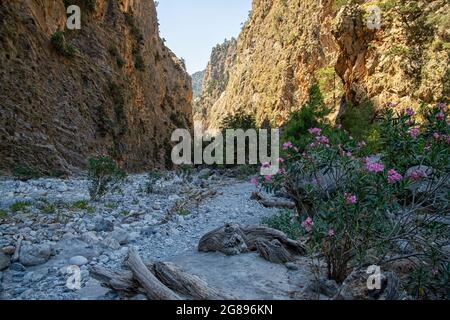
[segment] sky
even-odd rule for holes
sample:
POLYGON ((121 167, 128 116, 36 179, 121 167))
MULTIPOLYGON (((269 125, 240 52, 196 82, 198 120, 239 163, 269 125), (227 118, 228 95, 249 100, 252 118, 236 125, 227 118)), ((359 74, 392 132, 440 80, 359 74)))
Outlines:
POLYGON ((166 39, 166 45, 180 58, 185 59, 188 72, 191 74, 206 68, 212 48, 217 44, 222 42, 226 39, 238 36, 241 29, 241 24, 247 20, 249 11, 251 10, 251 0, 160 0, 157 9, 160 26, 160 37, 166 39))

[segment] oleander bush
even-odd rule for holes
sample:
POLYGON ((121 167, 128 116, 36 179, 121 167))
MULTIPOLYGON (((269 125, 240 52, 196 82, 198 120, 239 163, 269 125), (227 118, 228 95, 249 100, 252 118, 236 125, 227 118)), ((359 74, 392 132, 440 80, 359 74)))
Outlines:
POLYGON ((449 278, 449 259, 441 248, 448 242, 449 226, 439 220, 450 213, 449 190, 450 129, 447 107, 444 103, 434 107, 423 106, 417 115, 412 109, 397 111, 392 108, 386 108, 376 121, 379 129, 379 153, 368 156, 365 149, 366 142, 355 138, 342 128, 309 128, 301 143, 302 149, 290 140, 283 145, 282 165, 277 175, 260 177, 258 183, 268 192, 282 191, 294 201, 304 234, 308 237, 308 244, 311 251, 320 253, 327 263, 328 277, 341 283, 353 268, 366 266, 371 264, 382 265, 398 260, 415 258, 417 281, 411 276, 411 286, 423 297, 448 294, 439 284, 449 278), (425 278, 422 268, 428 272, 425 278))

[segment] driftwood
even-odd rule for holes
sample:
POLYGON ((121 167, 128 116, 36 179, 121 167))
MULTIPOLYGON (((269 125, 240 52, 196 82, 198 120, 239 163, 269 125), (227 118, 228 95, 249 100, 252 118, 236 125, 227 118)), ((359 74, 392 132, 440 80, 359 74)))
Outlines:
POLYGON ((295 260, 295 256, 288 251, 278 240, 275 239, 271 241, 266 241, 256 240, 256 246, 257 250, 260 256, 269 261, 275 263, 283 263, 290 262, 295 260))
POLYGON ((254 192, 253 191, 251 198, 251 200, 253 200, 257 201, 263 205, 264 207, 271 208, 290 209, 294 209, 296 208, 295 203, 288 200, 271 198, 269 199, 263 197, 260 193, 254 192))
POLYGON ((90 273, 93 278, 101 282, 103 286, 107 287, 117 292, 124 297, 131 297, 143 292, 151 299, 160 300, 176 300, 181 299, 176 293, 198 300, 216 300, 233 299, 233 297, 222 293, 209 286, 205 281, 198 277, 185 272, 175 264, 166 262, 160 262, 148 265, 144 265, 135 250, 129 252, 129 257, 126 263, 133 271, 124 270, 116 271, 100 266, 95 266, 90 269, 90 273), (137 273, 141 280, 137 277, 135 271, 137 273))
POLYGON ((139 283, 135 280, 131 271, 122 270, 120 271, 116 271, 100 266, 95 266, 90 268, 90 275, 95 279, 102 283, 102 285, 111 289, 115 291, 124 296, 134 296, 140 292, 144 293, 143 289, 139 285, 139 283))
POLYGON ((23 239, 24 239, 23 235, 19 235, 16 240, 16 248, 14 253, 11 259, 12 262, 17 262, 19 259, 20 252, 23 239))
POLYGON ((156 277, 169 288, 181 294, 192 297, 198 300, 219 300, 232 299, 232 296, 227 296, 212 288, 203 280, 196 276, 185 273, 179 267, 172 263, 164 262, 160 262, 153 265, 153 272, 156 277))
POLYGON ((136 279, 143 288, 148 298, 152 300, 180 300, 179 296, 159 281, 149 270, 142 261, 135 249, 130 249, 128 255, 126 262, 126 264, 130 269, 136 279))
POLYGON ((299 242, 288 238, 283 232, 270 228, 257 226, 244 228, 237 224, 228 224, 204 235, 200 240, 198 246, 198 250, 202 252, 221 252, 228 255, 236 255, 245 252, 258 251, 262 257, 272 262, 293 261, 296 255, 305 255, 306 251, 303 245, 299 242))

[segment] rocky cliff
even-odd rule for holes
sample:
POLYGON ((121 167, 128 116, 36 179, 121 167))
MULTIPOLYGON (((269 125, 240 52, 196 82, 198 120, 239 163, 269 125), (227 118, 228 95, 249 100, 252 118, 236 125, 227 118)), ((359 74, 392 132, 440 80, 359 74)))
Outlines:
POLYGON ((20 163, 46 170, 72 171, 84 167, 86 159, 92 155, 102 153, 110 154, 129 170, 139 170, 153 166, 170 165, 170 134, 175 127, 190 127, 192 122, 191 104, 192 96, 191 81, 181 61, 160 40, 154 0, 120 0, 18 0, 12 1, 0 0, 0 167, 7 170, 20 163), (81 6, 81 30, 70 31, 65 28, 66 18, 66 8, 70 3, 81 6))
POLYGON ((196 98, 201 94, 203 81, 205 73, 205 70, 194 73, 194 74, 191 75, 192 81, 193 98, 195 99, 196 98))
POLYGON ((449 100, 449 38, 450 8, 447 0, 427 1, 385 0, 376 1, 352 0, 345 1, 323 0, 254 0, 252 12, 238 39, 235 57, 231 69, 227 71, 229 79, 225 89, 213 96, 212 103, 203 103, 204 110, 211 127, 218 127, 225 116, 240 111, 254 114, 260 124, 266 119, 274 125, 280 125, 286 121, 290 112, 299 109, 308 97, 308 89, 314 82, 319 84, 328 105, 335 107, 335 113, 344 112, 348 103, 358 104, 366 100, 372 101, 376 107, 384 105, 388 102, 396 102, 401 106, 418 106, 421 102, 432 103, 449 100), (374 7, 381 13, 379 17, 374 16, 374 7))
POLYGON ((212 107, 221 96, 228 84, 230 72, 235 62, 236 56, 236 39, 233 38, 229 40, 225 40, 222 44, 219 44, 212 49, 210 59, 204 74, 201 93, 194 103, 194 119, 205 122, 205 127, 208 123, 210 118, 209 113, 212 107))

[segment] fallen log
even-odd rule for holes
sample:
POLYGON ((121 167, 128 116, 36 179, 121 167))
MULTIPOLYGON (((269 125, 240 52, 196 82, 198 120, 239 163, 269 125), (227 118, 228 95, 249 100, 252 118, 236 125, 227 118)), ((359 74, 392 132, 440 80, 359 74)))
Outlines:
POLYGON ((233 297, 225 295, 214 289, 208 286, 206 282, 197 276, 188 274, 183 271, 175 264, 167 262, 159 262, 154 264, 152 269, 155 276, 169 288, 181 294, 192 297, 197 300, 226 300, 233 299, 233 297))
POLYGON ((280 263, 282 264, 287 262, 291 262, 295 260, 295 256, 287 250, 283 246, 278 240, 275 239, 271 241, 265 241, 257 240, 256 245, 257 251, 261 257, 273 263, 280 263))
POLYGON ((260 193, 254 192, 253 191, 251 198, 251 199, 256 201, 262 204, 264 207, 269 208, 290 209, 294 209, 296 208, 295 203, 288 200, 271 198, 269 199, 263 197, 260 193))
POLYGON ((116 271, 100 266, 94 266, 89 269, 91 277, 97 280, 104 286, 117 292, 121 295, 126 297, 130 297, 134 296, 139 293, 144 293, 143 289, 139 285, 139 283, 135 280, 131 271, 122 270, 120 271, 116 271))
POLYGON ((142 261, 135 249, 130 249, 128 255, 126 262, 126 264, 132 272, 135 279, 139 282, 140 286, 144 289, 147 296, 150 300, 180 300, 179 296, 159 281, 149 270, 142 261))
MULTIPOLYGON (((281 231, 265 227, 258 226, 248 227, 244 228, 237 224, 227 224, 224 226, 216 229, 204 235, 200 240, 198 246, 198 250, 202 252, 221 252, 228 255, 236 255, 245 252, 258 251, 257 242, 270 243, 275 240, 279 243, 279 245, 292 256, 297 255, 302 255, 306 254, 306 248, 298 241, 290 239, 281 231)), ((263 259, 269 255, 262 254, 263 259)))

